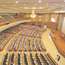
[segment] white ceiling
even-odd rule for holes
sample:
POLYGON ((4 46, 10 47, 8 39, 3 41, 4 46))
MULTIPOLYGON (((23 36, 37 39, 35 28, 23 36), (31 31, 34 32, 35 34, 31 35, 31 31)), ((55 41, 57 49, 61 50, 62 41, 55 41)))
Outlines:
POLYGON ((36 13, 46 13, 56 11, 65 10, 65 5, 64 0, 4 0, 0 0, 0 13, 13 13, 20 12, 27 13, 31 13, 33 9, 34 10, 35 10, 36 13), (17 3, 15 2, 17 1, 17 3), (40 1, 40 2, 39 3, 39 1, 40 1))

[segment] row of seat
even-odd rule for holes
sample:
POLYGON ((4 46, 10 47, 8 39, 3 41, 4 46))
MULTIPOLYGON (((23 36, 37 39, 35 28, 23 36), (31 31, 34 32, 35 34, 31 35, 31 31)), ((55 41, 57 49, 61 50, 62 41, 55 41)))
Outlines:
POLYGON ((0 51, 2 51, 5 47, 8 42, 12 37, 14 35, 10 34, 1 32, 0 35, 0 51))
MULTIPOLYGON (((5 49, 6 44, 8 43, 9 44, 7 48, 9 50, 16 50, 14 51, 19 50, 21 51, 23 47, 23 50, 39 50, 39 51, 44 49, 43 48, 41 42, 41 37, 42 31, 40 30, 41 28, 37 26, 33 25, 26 24, 28 25, 24 24, 19 24, 21 25, 18 25, 14 27, 8 29, 0 33, 0 41, 1 39, 0 44, 0 49, 1 51, 4 47, 5 49), (11 42, 10 40, 14 37, 14 38, 11 42), (17 34, 19 35, 17 37, 16 34, 17 34), (27 49, 27 47, 31 47, 29 48, 27 49), (21 33, 19 34, 17 33, 21 33), (10 41, 10 42, 9 43, 9 41, 10 41)), ((43 30, 43 29, 42 28, 42 30, 43 30)))
POLYGON ((42 43, 40 38, 35 38, 23 36, 20 34, 16 36, 10 41, 10 42, 7 48, 7 50, 12 51, 46 51, 46 50, 43 44, 42 43))
POLYGON ((28 53, 22 52, 24 53, 6 53, 6 56, 5 54, 4 59, 2 65, 56 65, 50 60, 52 59, 48 60, 48 59, 50 59, 45 56, 47 54, 39 53, 40 54, 36 53, 28 53), (22 57, 21 58, 21 56, 22 56, 22 57), (50 61, 51 61, 51 62, 50 63, 50 61))
POLYGON ((41 28, 42 30, 44 29, 34 25, 25 25, 21 24, 19 25, 18 25, 14 27, 8 29, 4 31, 3 32, 5 36, 5 33, 17 33, 21 31, 21 32, 23 35, 36 36, 37 37, 38 36, 39 38, 42 32, 41 33, 41 28))
POLYGON ((32 65, 36 65, 35 64, 32 54, 30 52, 30 60, 32 65))
POLYGON ((6 64, 8 57, 8 53, 6 53, 6 54, 3 61, 3 65, 7 65, 6 64))

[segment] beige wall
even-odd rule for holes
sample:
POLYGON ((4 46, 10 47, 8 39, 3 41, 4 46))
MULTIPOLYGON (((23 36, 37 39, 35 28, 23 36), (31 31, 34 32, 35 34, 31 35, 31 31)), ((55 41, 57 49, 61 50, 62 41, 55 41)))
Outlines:
MULTIPOLYGON (((33 18, 30 17, 31 13, 28 14, 25 13, 21 14, 21 16, 22 20, 23 18, 26 19, 31 19, 31 21, 40 22, 45 23, 49 22, 47 23, 51 22, 51 20, 52 16, 55 20, 56 21, 54 26, 56 26, 57 30, 60 30, 61 31, 62 24, 63 20, 63 18, 65 15, 65 14, 59 13, 46 13, 40 14, 36 14, 36 16, 37 17, 33 18)), ((49 25, 49 24, 48 23, 48 25, 49 25)), ((51 24, 50 23, 50 25, 51 25, 51 24)), ((53 25, 52 26, 53 28, 53 25)))
POLYGON ((65 24, 63 23, 64 21, 65 13, 63 14, 59 14, 59 19, 58 26, 58 30, 65 34, 65 24))
POLYGON ((43 23, 46 22, 50 22, 51 21, 51 17, 53 17, 56 21, 57 23, 58 15, 59 14, 55 14, 51 13, 53 14, 48 13, 50 14, 46 13, 48 14, 37 15, 37 17, 32 20, 36 21, 42 21, 43 23), (42 20, 40 20, 40 19, 41 19, 42 20))
POLYGON ((65 15, 63 18, 61 29, 62 33, 64 33, 65 35, 65 15))
MULTIPOLYGON (((55 20, 56 21, 54 27, 55 25, 57 29, 60 30, 61 30, 61 26, 64 14, 54 13, 44 13, 42 14, 36 14, 38 15, 34 18, 31 18, 30 15, 32 14, 25 14, 27 15, 23 17, 27 18, 26 17, 31 19, 31 21, 40 22, 45 23, 49 22, 47 23, 51 22, 51 20, 52 16, 55 20)), ((50 25, 52 24, 47 24, 50 25)), ((53 25, 52 26, 53 28, 53 25)))

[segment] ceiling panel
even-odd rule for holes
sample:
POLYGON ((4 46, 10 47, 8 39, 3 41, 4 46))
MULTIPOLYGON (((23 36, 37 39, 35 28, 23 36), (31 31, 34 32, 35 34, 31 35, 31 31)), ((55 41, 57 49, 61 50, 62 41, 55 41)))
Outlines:
POLYGON ((55 3, 60 3, 65 1, 63 0, 48 0, 48 2, 55 3))
POLYGON ((31 10, 35 10, 36 13, 42 13, 54 11, 61 10, 65 10, 65 4, 64 0, 0 0, 0 13, 5 12, 17 12, 30 13, 33 11, 31 10), (18 3, 15 2, 18 1, 18 3), (42 2, 39 2, 40 1, 42 2))

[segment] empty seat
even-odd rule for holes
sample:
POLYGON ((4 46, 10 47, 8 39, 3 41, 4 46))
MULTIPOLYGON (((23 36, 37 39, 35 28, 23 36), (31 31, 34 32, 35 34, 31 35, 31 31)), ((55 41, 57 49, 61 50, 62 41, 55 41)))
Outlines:
POLYGON ((11 58, 11 65, 15 64, 14 63, 14 53, 12 53, 11 58))
POLYGON ((27 58, 25 52, 24 55, 24 61, 25 65, 29 65, 28 64, 27 58))
POLYGON ((34 60, 32 57, 32 54, 30 52, 30 56, 31 64, 34 65, 35 65, 34 60))
POLYGON ((6 54, 3 61, 3 65, 6 65, 7 60, 8 56, 8 53, 6 53, 6 54))
POLYGON ((20 54, 18 52, 18 65, 21 65, 20 60, 20 54))
POLYGON ((43 64, 48 65, 49 65, 49 64, 45 58, 41 53, 40 56, 41 60, 42 59, 43 64))
POLYGON ((36 59, 37 65, 42 65, 39 58, 37 54, 36 55, 36 59))

